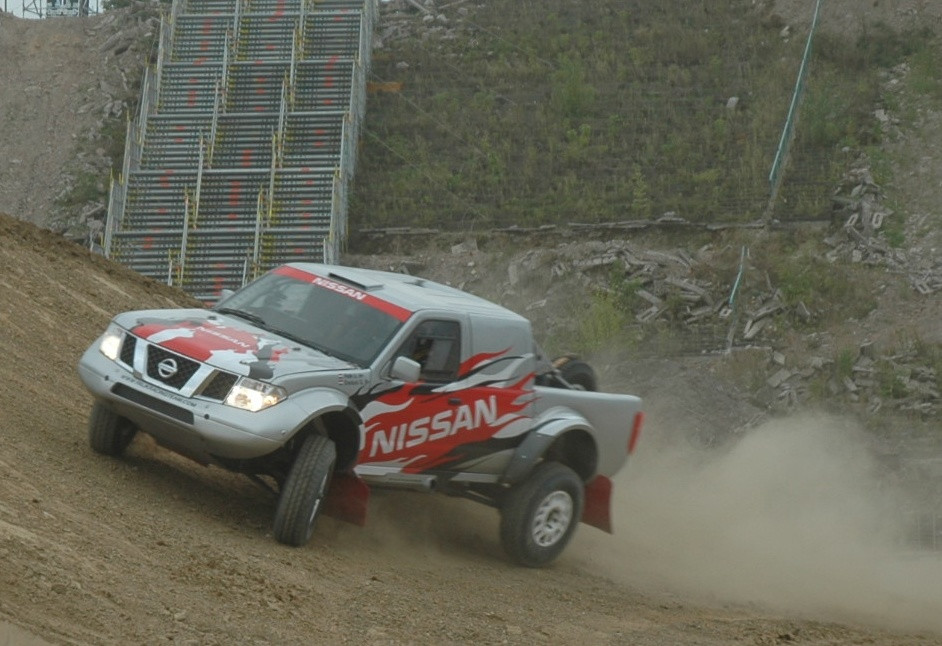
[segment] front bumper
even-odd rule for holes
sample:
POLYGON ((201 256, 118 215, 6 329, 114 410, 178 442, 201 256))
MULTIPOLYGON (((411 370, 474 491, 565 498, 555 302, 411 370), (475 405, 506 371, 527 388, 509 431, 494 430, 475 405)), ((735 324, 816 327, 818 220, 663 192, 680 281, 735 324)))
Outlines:
POLYGON ((99 352, 96 342, 85 352, 79 363, 78 370, 81 380, 94 396, 165 446, 203 462, 212 462, 218 459, 250 459, 265 456, 280 448, 294 433, 300 420, 306 419, 304 413, 288 399, 265 410, 253 413, 199 397, 185 397, 166 388, 145 381, 99 352))

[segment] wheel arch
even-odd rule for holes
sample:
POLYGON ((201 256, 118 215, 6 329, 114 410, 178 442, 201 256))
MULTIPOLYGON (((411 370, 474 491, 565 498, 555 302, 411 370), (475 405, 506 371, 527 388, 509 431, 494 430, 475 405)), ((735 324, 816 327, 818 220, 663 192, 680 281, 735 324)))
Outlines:
POLYGON ((563 432, 555 438, 544 454, 544 459, 555 461, 570 467, 579 475, 583 482, 587 482, 596 474, 598 465, 598 450, 595 440, 586 428, 576 427, 563 432))
POLYGON ((524 440, 518 447, 514 454, 502 480, 505 484, 513 484, 525 478, 540 461, 549 460, 558 462, 572 468, 585 483, 590 480, 597 474, 599 462, 598 446, 593 434, 591 425, 582 417, 576 414, 569 414, 551 418, 538 425, 524 440))
POLYGON ((320 434, 329 438, 335 445, 337 457, 336 468, 339 473, 353 467, 359 452, 361 436, 360 431, 361 421, 359 415, 351 408, 323 410, 315 414, 297 431, 292 439, 293 445, 299 448, 310 434, 320 434))
POLYGON ((337 454, 336 469, 340 473, 353 465, 360 449, 362 419, 345 393, 329 388, 314 388, 300 393, 293 397, 295 410, 306 412, 307 416, 295 429, 291 434, 291 440, 287 447, 291 460, 311 433, 324 435, 334 442, 337 454))

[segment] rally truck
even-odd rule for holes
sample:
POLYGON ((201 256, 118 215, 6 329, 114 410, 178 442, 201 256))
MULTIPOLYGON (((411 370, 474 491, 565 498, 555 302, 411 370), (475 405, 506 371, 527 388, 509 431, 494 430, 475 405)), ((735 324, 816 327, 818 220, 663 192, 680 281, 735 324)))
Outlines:
POLYGON ((139 430, 153 437, 157 443, 197 461, 247 475, 277 494, 272 535, 281 543, 300 547, 309 541, 320 513, 363 524, 371 487, 407 488, 464 497, 498 508, 500 542, 513 561, 532 568, 548 564, 560 554, 580 521, 611 532, 612 477, 624 466, 639 440, 643 417, 639 397, 596 392, 596 376, 588 364, 570 355, 551 362, 534 341, 529 320, 492 302, 439 283, 404 274, 313 263, 294 263, 277 267, 207 309, 142 310, 118 314, 79 360, 79 376, 95 398, 87 427, 90 447, 102 455, 121 456, 139 430))

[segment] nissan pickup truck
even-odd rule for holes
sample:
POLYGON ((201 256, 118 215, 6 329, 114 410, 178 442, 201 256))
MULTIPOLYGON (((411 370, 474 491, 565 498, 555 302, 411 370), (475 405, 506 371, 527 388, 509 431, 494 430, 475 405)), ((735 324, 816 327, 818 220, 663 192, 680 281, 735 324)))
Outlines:
POLYGON ((292 263, 274 269, 207 309, 142 310, 118 314, 81 357, 77 372, 95 399, 87 425, 90 448, 103 455, 120 457, 139 431, 152 436, 157 443, 194 460, 244 474, 275 492, 273 535, 281 543, 300 547, 309 541, 320 513, 363 524, 371 487, 407 488, 469 498, 499 509, 499 541, 512 561, 531 568, 549 564, 563 551, 580 521, 611 533, 612 477, 623 468, 638 442, 644 418, 639 397, 596 392, 596 375, 589 365, 572 356, 549 361, 534 341, 529 320, 509 310, 461 290, 406 274, 310 263, 292 263))

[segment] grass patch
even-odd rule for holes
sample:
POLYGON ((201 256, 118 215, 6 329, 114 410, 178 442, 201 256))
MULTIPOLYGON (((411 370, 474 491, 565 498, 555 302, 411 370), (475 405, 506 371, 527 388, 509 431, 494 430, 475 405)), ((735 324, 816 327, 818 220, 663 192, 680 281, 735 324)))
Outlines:
POLYGON ((885 399, 900 399, 906 397, 908 393, 904 380, 906 376, 905 371, 890 361, 886 360, 881 360, 876 363, 875 370, 875 377, 877 384, 877 388, 879 395, 885 399))
POLYGON ((882 232, 888 244, 894 248, 902 248, 906 241, 905 227, 906 221, 906 217, 902 207, 891 199, 887 205, 892 214, 883 219, 882 232))
POLYGON ((72 190, 62 197, 60 201, 61 206, 68 208, 71 207, 81 206, 97 200, 103 200, 106 194, 107 189, 103 184, 100 176, 97 173, 85 172, 76 177, 72 190))
POLYGON ((937 40, 933 44, 928 44, 913 54, 910 60, 910 72, 908 84, 909 89, 916 94, 930 98, 936 101, 942 101, 942 62, 940 62, 940 48, 937 40))
POLYGON ((872 291, 873 277, 870 268, 857 265, 832 264, 825 259, 826 249, 813 232, 804 233, 792 231, 766 240, 765 244, 753 250, 751 255, 759 276, 767 278, 770 285, 779 291, 788 311, 793 311, 802 302, 812 314, 813 320, 809 322, 794 314, 789 314, 789 326, 798 329, 862 318, 878 305, 872 291))
POLYGON ((834 376, 839 380, 843 380, 852 377, 854 365, 857 359, 857 351, 849 348, 842 348, 839 352, 834 363, 834 376))
MULTIPOLYGON (((388 44, 389 56, 373 62, 375 80, 404 80, 402 93, 370 96, 364 142, 351 202, 351 219, 364 227, 433 225, 444 229, 614 221, 655 217, 670 212, 692 221, 748 221, 761 216, 768 201, 768 175, 790 101, 804 45, 803 38, 784 39, 749 0, 711 5, 709 12, 679 0, 655 3, 595 2, 495 0, 472 9, 454 39, 405 39, 388 44), (407 60, 408 72, 396 65, 407 60)), ((830 195, 850 160, 841 150, 871 145, 882 133, 872 113, 881 100, 880 72, 912 56, 921 78, 930 84, 937 63, 920 49, 927 41, 922 32, 898 33, 876 23, 855 43, 820 32, 816 42, 808 90, 775 216, 780 219, 826 218, 831 211, 830 195)))
POLYGON ((629 330, 629 319, 625 312, 618 304, 612 294, 597 293, 592 295, 587 306, 572 314, 570 319, 576 323, 574 328, 564 331, 548 341, 548 347, 587 355, 592 354, 612 345, 631 345, 629 330))

